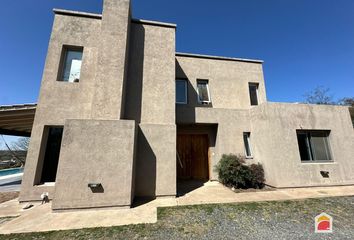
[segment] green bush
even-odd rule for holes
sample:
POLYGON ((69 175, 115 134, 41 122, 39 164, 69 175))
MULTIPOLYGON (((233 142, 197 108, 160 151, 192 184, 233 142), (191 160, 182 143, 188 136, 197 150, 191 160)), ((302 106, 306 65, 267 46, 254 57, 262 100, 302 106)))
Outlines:
POLYGON ((246 165, 243 157, 231 154, 228 155, 224 154, 219 162, 216 166, 215 169, 218 173, 220 181, 224 184, 228 186, 232 186, 236 188, 260 188, 264 187, 264 172, 263 168, 261 164, 256 164, 246 165))
POLYGON ((259 189, 264 187, 265 186, 264 181, 265 183, 264 171, 263 166, 259 163, 257 164, 251 164, 250 167, 252 177, 251 178, 251 186, 253 186, 253 188, 259 188, 259 189))

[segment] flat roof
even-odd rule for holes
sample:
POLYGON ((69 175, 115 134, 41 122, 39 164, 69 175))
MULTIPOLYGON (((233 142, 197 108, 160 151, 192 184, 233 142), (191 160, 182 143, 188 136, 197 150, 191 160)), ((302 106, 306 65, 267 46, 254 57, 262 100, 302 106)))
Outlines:
POLYGON ((155 21, 140 19, 136 19, 132 18, 131 21, 134 23, 144 24, 151 25, 159 26, 164 27, 176 28, 178 24, 170 23, 155 21))
MULTIPOLYGON (((102 19, 102 14, 88 13, 89 12, 73 11, 69 10, 59 9, 54 8, 53 11, 55 14, 73 16, 82 17, 98 19, 102 19)), ((150 25, 165 27, 176 28, 177 26, 176 24, 163 22, 157 21, 146 20, 142 19, 138 19, 132 18, 131 21, 133 23, 143 24, 150 25)))
POLYGON ((176 52, 176 56, 185 57, 197 58, 210 59, 218 60, 235 61, 247 62, 256 63, 262 63, 265 61, 261 60, 253 59, 235 58, 229 57, 216 56, 199 54, 186 53, 176 52))
POLYGON ((37 104, 35 103, 26 103, 24 104, 5 105, 0 105, 0 112, 16 110, 21 110, 36 109, 37 104))
POLYGON ((0 134, 20 136, 24 136, 29 137, 31 134, 37 104, 33 103, 28 104, 4 105, 0 106, 0 134))
POLYGON ((58 9, 54 8, 53 11, 56 14, 72 16, 84 17, 89 18, 102 19, 102 14, 88 13, 89 12, 74 11, 70 10, 58 9))

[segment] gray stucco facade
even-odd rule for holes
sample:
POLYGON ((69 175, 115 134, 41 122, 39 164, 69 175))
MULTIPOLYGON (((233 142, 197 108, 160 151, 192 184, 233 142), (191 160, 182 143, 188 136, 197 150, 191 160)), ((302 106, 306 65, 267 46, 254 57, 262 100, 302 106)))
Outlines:
POLYGON ((243 133, 251 133, 252 156, 246 161, 262 163, 265 170, 267 184, 276 187, 287 187, 337 185, 354 184, 354 132, 348 107, 274 103, 267 102, 265 83, 263 76, 262 61, 256 60, 217 57, 179 53, 175 51, 176 25, 131 18, 130 0, 104 0, 102 15, 62 10, 56 10, 42 81, 21 190, 20 201, 37 201, 43 192, 47 192, 53 201, 53 210, 59 210, 101 207, 130 207, 135 197, 175 197, 177 192, 177 180, 178 152, 176 148, 178 135, 206 135, 208 142, 208 180, 218 180, 217 174, 213 170, 223 153, 245 154, 243 133), (330 131, 329 142, 332 160, 324 162, 302 162, 300 156, 296 131, 305 130, 330 131), (49 183, 41 181, 49 127, 62 127, 63 131, 55 181, 49 183), (62 67, 63 52, 67 46, 81 48, 83 53, 79 82, 67 82, 57 80, 62 67), (210 102, 203 104, 198 101, 198 83, 200 79, 207 80, 210 102), (186 104, 176 104, 176 78, 186 82, 186 104), (257 85, 257 106, 250 105, 249 83, 257 85), (100 190, 89 188, 90 184, 100 183, 100 190), (329 177, 323 178, 321 171, 329 172, 329 177))

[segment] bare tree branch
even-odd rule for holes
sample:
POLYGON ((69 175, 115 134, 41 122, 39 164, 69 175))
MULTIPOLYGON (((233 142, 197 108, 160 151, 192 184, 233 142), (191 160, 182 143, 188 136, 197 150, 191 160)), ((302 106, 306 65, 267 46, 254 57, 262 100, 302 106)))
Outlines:
POLYGON ((335 102, 333 100, 333 96, 328 94, 330 92, 329 88, 325 88, 322 86, 317 86, 313 91, 309 92, 304 95, 305 98, 305 102, 309 104, 323 104, 328 105, 335 104, 335 102))

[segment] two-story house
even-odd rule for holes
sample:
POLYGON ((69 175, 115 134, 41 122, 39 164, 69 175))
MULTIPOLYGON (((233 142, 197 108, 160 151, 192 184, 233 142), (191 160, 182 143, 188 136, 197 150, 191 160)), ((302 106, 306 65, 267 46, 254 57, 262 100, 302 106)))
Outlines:
POLYGON ((48 192, 54 210, 100 207, 130 207, 135 196, 150 197, 176 196, 178 179, 218 180, 214 167, 223 154, 233 153, 245 155, 249 163, 261 162, 265 170, 267 184, 277 188, 288 187, 342 185, 354 184, 354 132, 348 107, 277 103, 267 102, 266 92, 261 61, 255 60, 177 53, 175 49, 176 25, 172 24, 135 19, 131 17, 130 0, 104 0, 102 14, 95 14, 54 9, 55 15, 31 137, 20 197, 21 202, 39 200, 42 192, 48 192))

